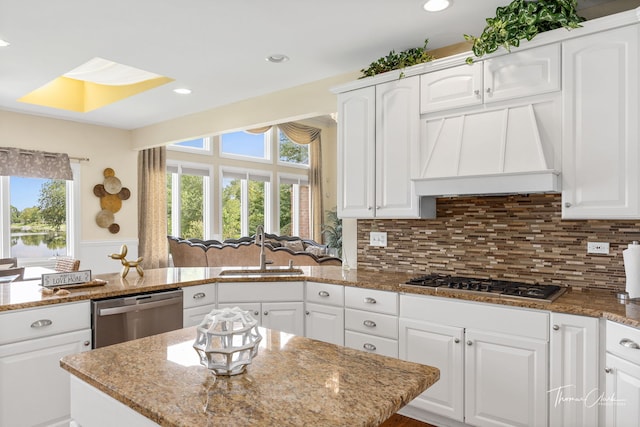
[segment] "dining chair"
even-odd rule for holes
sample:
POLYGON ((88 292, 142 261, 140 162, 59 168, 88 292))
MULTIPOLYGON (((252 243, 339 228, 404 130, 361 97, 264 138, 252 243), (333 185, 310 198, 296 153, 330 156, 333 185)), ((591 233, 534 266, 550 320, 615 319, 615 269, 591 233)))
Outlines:
POLYGON ((0 270, 0 282, 8 282, 19 281, 23 280, 24 276, 24 272, 25 268, 23 266, 18 268, 12 268, 8 269, 0 270))
POLYGON ((80 266, 80 260, 72 258, 65 257, 57 258, 54 270, 57 272, 69 272, 78 271, 80 266))

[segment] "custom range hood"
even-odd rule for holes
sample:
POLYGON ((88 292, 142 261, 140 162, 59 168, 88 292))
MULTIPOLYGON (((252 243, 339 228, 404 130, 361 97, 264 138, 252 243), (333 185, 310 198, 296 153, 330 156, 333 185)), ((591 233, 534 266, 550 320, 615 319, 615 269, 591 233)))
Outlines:
POLYGON ((450 116, 430 117, 422 120, 423 144, 421 148, 419 177, 413 179, 417 195, 422 196, 485 195, 510 194, 551 193, 560 191, 560 176, 556 169, 560 164, 561 118, 561 105, 559 96, 553 98, 525 104, 450 116))

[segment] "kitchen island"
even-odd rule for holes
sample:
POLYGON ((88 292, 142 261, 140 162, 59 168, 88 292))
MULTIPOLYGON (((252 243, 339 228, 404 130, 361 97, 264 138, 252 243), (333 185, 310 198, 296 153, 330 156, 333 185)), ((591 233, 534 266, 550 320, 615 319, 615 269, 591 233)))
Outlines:
POLYGON ((199 364, 199 358, 192 346, 196 333, 195 326, 65 357, 60 362, 62 367, 71 373, 71 397, 72 417, 82 426, 124 425, 201 426, 215 425, 234 426, 292 426, 311 425, 334 426, 377 426, 439 379, 439 369, 432 367, 385 357, 267 329, 260 329, 263 336, 259 352, 245 373, 230 377, 216 376, 199 364))

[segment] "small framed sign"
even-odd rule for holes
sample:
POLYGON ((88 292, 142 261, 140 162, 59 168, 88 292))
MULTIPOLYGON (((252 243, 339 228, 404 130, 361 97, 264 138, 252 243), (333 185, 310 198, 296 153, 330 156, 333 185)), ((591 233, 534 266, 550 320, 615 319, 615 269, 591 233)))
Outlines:
POLYGON ((81 270, 83 271, 66 272, 42 274, 42 287, 61 287, 74 285, 84 283, 91 281, 91 270, 81 270))

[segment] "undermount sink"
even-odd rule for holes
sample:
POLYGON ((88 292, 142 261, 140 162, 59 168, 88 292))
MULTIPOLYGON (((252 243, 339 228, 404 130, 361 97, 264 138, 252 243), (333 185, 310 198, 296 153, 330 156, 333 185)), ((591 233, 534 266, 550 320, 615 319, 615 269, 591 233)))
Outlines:
POLYGON ((220 274, 220 276, 231 276, 254 275, 275 276, 302 275, 303 271, 299 268, 281 267, 283 268, 273 267, 265 269, 261 269, 257 267, 244 267, 239 269, 233 269, 223 270, 220 274))

